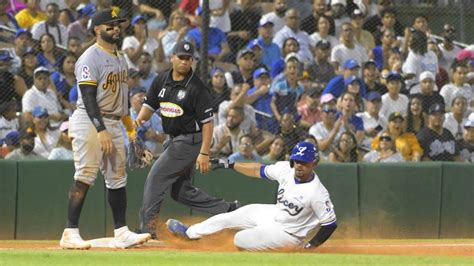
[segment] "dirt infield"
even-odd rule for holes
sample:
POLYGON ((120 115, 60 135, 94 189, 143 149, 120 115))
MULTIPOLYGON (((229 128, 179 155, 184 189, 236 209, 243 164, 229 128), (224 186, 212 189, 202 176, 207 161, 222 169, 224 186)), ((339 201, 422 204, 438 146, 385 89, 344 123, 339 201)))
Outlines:
MULTIPOLYGON (((440 256, 474 256, 474 240, 385 240, 334 239, 329 241, 322 246, 312 252, 328 254, 364 254, 377 255, 396 255, 423 256, 427 255, 440 256)), ((159 224, 158 229, 160 241, 152 241, 138 248, 125 250, 131 252, 138 250, 143 251, 174 251, 178 250, 210 252, 238 252, 238 250, 233 244, 234 231, 228 230, 197 240, 191 241, 178 238, 172 235, 165 229, 163 224, 159 224)), ((50 250, 59 249, 59 239, 57 242, 45 241, 0 241, 0 249, 7 250, 32 249, 39 250, 50 250)), ((297 250, 282 250, 278 252, 301 252, 301 249, 297 250)), ((111 250, 103 248, 93 250, 111 250)))

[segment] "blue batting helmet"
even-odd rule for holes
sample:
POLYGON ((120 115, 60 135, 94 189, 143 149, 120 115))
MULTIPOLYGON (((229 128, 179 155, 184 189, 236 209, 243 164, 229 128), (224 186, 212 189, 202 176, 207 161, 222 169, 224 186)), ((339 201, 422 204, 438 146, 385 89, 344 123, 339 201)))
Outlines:
POLYGON ((290 164, 292 168, 293 166, 293 161, 312 162, 318 162, 319 160, 319 155, 317 147, 313 144, 309 142, 300 142, 296 144, 296 145, 292 150, 290 158, 290 164))

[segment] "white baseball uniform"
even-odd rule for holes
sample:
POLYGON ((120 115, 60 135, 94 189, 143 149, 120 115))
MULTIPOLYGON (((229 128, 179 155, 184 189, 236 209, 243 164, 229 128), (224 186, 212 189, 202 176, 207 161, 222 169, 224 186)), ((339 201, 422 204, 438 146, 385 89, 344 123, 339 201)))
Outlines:
POLYGON ((309 231, 315 228, 318 224, 324 226, 336 222, 336 215, 328 192, 315 173, 313 178, 310 182, 300 183, 294 178, 295 170, 291 168, 288 161, 266 166, 262 165, 260 173, 262 178, 278 181, 279 185, 276 204, 255 204, 247 205, 229 213, 225 213, 214 216, 198 224, 190 226, 186 232, 187 236, 193 240, 228 228, 242 230, 235 235, 234 243, 237 247, 248 250, 261 250, 288 247, 295 247, 302 244, 309 231))
POLYGON ((74 179, 90 185, 94 184, 99 168, 104 176, 106 187, 112 189, 117 189, 125 186, 127 177, 125 164, 126 158, 124 140, 122 133, 120 118, 128 113, 127 64, 122 53, 112 53, 101 48, 98 44, 94 44, 85 51, 78 60, 75 67, 75 73, 78 84, 97 85, 97 102, 107 130, 111 135, 114 148, 112 153, 106 156, 102 153, 97 131, 87 114, 80 90, 78 95, 77 108, 70 119, 69 135, 73 138, 72 145, 76 172, 74 179))

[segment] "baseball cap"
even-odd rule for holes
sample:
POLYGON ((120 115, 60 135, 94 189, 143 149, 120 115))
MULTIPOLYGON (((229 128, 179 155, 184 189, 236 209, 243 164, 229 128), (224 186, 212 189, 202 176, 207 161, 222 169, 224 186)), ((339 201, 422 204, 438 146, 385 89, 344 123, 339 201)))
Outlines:
POLYGON ((437 103, 434 104, 429 107, 428 114, 441 113, 445 113, 445 109, 444 105, 437 103))
POLYGON ((267 70, 263 67, 259 67, 261 68, 256 69, 253 74, 253 78, 254 80, 265 74, 269 76, 269 74, 267 70))
POLYGON ((15 36, 15 38, 17 38, 23 34, 27 34, 30 38, 32 37, 32 33, 30 32, 26 29, 23 29, 21 28, 17 30, 15 36))
POLYGON ((420 74, 419 80, 422 81, 426 79, 432 79, 430 80, 435 81, 435 77, 433 73, 429 71, 425 71, 420 74))
POLYGON ((79 8, 78 13, 79 17, 88 16, 88 17, 92 17, 95 13, 97 10, 96 11, 96 6, 92 3, 88 3, 90 4, 84 5, 80 10, 79 8))
POLYGON ((285 63, 287 63, 290 59, 294 58, 298 60, 300 62, 302 61, 300 56, 298 56, 300 55, 294 52, 291 53, 289 53, 285 58, 285 63))
POLYGON ((364 14, 360 9, 356 8, 356 10, 355 8, 351 14, 351 19, 353 19, 359 17, 364 17, 364 14))
POLYGON ((182 55, 194 57, 194 47, 191 42, 185 41, 179 41, 174 48, 174 54, 178 56, 182 55))
POLYGON ((344 82, 345 86, 346 87, 351 84, 355 81, 357 81, 359 84, 360 87, 362 82, 357 76, 352 75, 354 76, 349 76, 347 79, 346 78, 344 82))
POLYGON ((329 41, 325 40, 321 40, 317 42, 315 46, 316 49, 327 49, 331 48, 331 43, 329 41))
POLYGON ((394 112, 390 114, 388 120, 389 122, 393 121, 397 119, 401 119, 403 122, 404 118, 403 115, 399 112, 394 112))
POLYGON ((31 127, 26 127, 19 131, 20 140, 25 139, 27 139, 34 138, 36 135, 31 127))
POLYGON ((18 131, 11 131, 6 135, 4 139, 4 143, 10 146, 14 145, 18 145, 19 143, 20 135, 18 131))
POLYGON ((223 68, 219 67, 213 67, 210 72, 210 76, 212 77, 218 72, 226 73, 225 72, 225 70, 223 68))
POLYGON ((50 70, 47 68, 43 66, 39 66, 41 67, 37 67, 34 71, 34 76, 35 78, 37 74, 42 73, 46 73, 50 74, 50 70))
POLYGON ((252 54, 250 55, 255 56, 255 52, 254 54, 253 50, 247 48, 243 48, 245 49, 242 49, 238 52, 237 57, 237 59, 239 59, 247 54, 252 54))
POLYGON ((336 99, 331 93, 326 93, 321 96, 320 103, 322 104, 327 103, 336 99))
POLYGON ((261 50, 262 48, 261 44, 260 44, 258 39, 253 39, 255 40, 250 41, 248 45, 247 46, 248 49, 253 49, 257 47, 259 47, 261 50))
POLYGON ((269 25, 274 26, 274 22, 271 21, 268 17, 269 16, 264 16, 260 19, 258 27, 259 25, 259 27, 263 27, 267 25, 269 25))
POLYGON ((36 53, 36 52, 33 48, 29 47, 27 48, 26 49, 23 54, 23 56, 28 55, 35 55, 36 53))
POLYGON ((135 78, 139 76, 139 71, 133 68, 130 68, 128 71, 128 77, 131 78, 135 78))
POLYGON ((376 91, 374 91, 370 92, 367 96, 367 101, 381 101, 381 97, 380 93, 376 91))
POLYGON ((386 79, 389 80, 401 80, 402 78, 401 74, 395 71, 391 71, 387 73, 386 79))
POLYGON ((61 132, 64 132, 68 130, 69 128, 69 122, 67 121, 63 121, 65 122, 62 122, 59 128, 60 133, 61 132))
POLYGON ((319 161, 319 155, 317 147, 313 144, 309 142, 298 142, 292 150, 290 158, 290 164, 292 165, 293 161, 311 162, 315 162, 319 161))
POLYGON ((366 68, 371 65, 375 66, 376 67, 377 65, 375 61, 373 60, 368 60, 370 61, 366 61, 363 65, 365 69, 366 68))
POLYGON ((33 117, 37 117, 46 116, 44 115, 48 116, 49 115, 47 109, 41 106, 37 106, 33 109, 32 113, 33 117))
POLYGON ((122 23, 126 21, 126 19, 119 16, 120 10, 119 8, 115 7, 111 8, 110 8, 99 11, 95 13, 92 19, 92 24, 91 22, 92 27, 100 25, 109 23, 116 22, 122 23))
POLYGON ((464 124, 464 128, 474 128, 474 119, 468 119, 464 124))
POLYGON ((358 62, 359 61, 357 61, 353 59, 349 59, 344 62, 343 67, 345 69, 349 69, 360 68, 360 66, 358 62))
POLYGON ((145 18, 141 15, 138 15, 134 17, 131 22, 131 25, 135 25, 137 22, 141 21, 146 22, 145 18))
POLYGON ((146 88, 142 87, 136 87, 132 88, 129 92, 129 97, 132 97, 139 93, 145 93, 147 92, 146 88))
POLYGON ((5 50, 1 49, 3 50, 0 50, 0 61, 9 61, 13 59, 13 58, 10 53, 9 51, 5 50))
POLYGON ((334 5, 338 4, 342 4, 343 6, 347 6, 347 1, 345 0, 332 0, 331 2, 331 6, 334 5))

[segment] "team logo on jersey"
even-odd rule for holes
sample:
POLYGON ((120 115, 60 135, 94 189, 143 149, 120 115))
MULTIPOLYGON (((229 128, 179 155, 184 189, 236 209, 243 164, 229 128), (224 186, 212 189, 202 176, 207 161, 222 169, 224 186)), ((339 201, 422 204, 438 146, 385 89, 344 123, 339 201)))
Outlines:
POLYGON ((285 208, 286 209, 282 209, 286 212, 291 216, 295 216, 299 214, 305 208, 298 206, 298 205, 291 202, 286 199, 285 199, 284 195, 285 189, 281 188, 278 192, 277 198, 277 202, 282 204, 285 208))
POLYGON ((90 73, 90 69, 87 65, 83 65, 82 68, 81 72, 82 76, 82 79, 89 79, 91 75, 90 73))
POLYGON ((160 112, 162 116, 170 118, 173 118, 181 116, 184 114, 184 110, 178 105, 170 102, 163 102, 161 103, 160 104, 160 112))
POLYGON ((328 201, 325 201, 326 208, 326 212, 330 212, 333 208, 334 207, 330 200, 326 200, 328 201))
POLYGON ((106 79, 102 86, 103 91, 104 90, 110 90, 114 93, 120 88, 122 84, 126 83, 128 78, 127 76, 127 72, 125 70, 121 72, 109 72, 106 77, 106 79))
POLYGON ((186 91, 182 90, 180 90, 177 95, 177 99, 180 100, 182 100, 186 95, 186 91))

